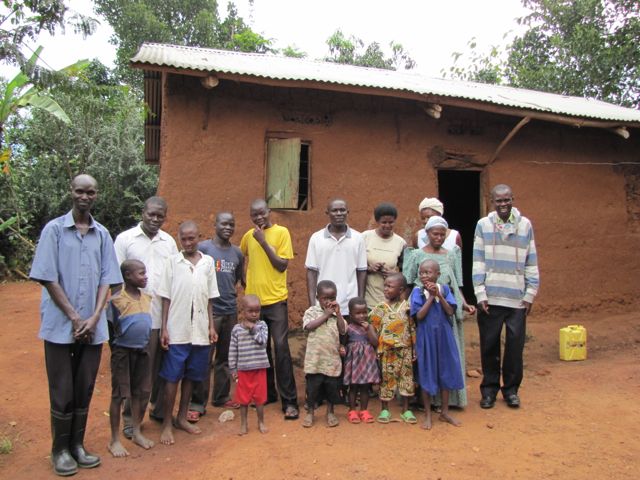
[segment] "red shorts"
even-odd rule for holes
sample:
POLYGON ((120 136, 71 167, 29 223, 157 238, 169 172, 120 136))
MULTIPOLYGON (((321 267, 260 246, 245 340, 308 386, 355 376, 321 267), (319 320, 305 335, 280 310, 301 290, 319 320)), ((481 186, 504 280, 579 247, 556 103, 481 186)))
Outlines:
POLYGON ((238 371, 238 381, 236 385, 234 401, 242 405, 248 405, 252 402, 256 405, 262 405, 266 403, 267 395, 266 368, 247 371, 238 371))

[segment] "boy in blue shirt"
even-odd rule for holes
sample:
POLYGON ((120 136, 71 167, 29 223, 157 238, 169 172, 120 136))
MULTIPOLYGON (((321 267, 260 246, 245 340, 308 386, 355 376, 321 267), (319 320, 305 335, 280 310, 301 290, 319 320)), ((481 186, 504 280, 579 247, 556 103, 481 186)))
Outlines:
POLYGON ((112 396, 110 410, 111 441, 107 447, 114 457, 124 457, 130 454, 120 442, 119 431, 122 404, 126 398, 130 400, 133 432, 132 441, 146 450, 155 444, 141 434, 140 425, 144 413, 141 405, 146 405, 151 389, 149 341, 152 324, 150 312, 151 297, 139 290, 146 287, 147 277, 145 265, 137 260, 126 260, 120 265, 125 287, 111 299, 109 312, 114 334, 111 349, 112 396))

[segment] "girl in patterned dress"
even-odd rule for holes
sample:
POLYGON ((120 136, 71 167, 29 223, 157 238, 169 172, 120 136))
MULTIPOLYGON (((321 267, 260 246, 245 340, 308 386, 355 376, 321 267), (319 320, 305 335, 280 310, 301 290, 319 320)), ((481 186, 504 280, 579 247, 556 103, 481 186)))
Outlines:
POLYGON ((365 298, 356 297, 349 300, 349 318, 346 332, 348 339, 344 368, 343 383, 350 386, 349 391, 350 410, 348 414, 348 420, 352 423, 371 423, 375 420, 368 410, 369 391, 371 384, 376 384, 380 382, 380 374, 378 368, 375 348, 378 343, 378 337, 374 329, 367 321, 368 312, 365 298), (360 412, 356 411, 356 403, 358 395, 360 400, 360 412))

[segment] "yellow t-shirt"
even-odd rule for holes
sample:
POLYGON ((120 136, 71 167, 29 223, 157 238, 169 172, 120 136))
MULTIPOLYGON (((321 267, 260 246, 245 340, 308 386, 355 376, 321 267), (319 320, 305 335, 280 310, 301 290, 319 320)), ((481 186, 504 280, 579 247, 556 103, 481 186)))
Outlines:
MULTIPOLYGON (((247 285, 244 293, 257 295, 263 306, 271 305, 286 300, 288 296, 286 271, 280 272, 273 267, 266 253, 253 236, 253 228, 243 235, 240 245, 240 249, 247 259, 247 285)), ((266 240, 278 256, 284 259, 293 259, 293 251, 291 238, 287 228, 275 224, 264 230, 266 240)))

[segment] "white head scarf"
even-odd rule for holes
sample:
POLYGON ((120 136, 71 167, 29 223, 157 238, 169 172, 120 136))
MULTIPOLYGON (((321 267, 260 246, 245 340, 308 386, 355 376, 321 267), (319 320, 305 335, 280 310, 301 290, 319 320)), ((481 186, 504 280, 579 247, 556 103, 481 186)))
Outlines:
POLYGON ((419 213, 424 209, 429 208, 437 212, 441 216, 444 212, 444 208, 443 203, 436 198, 425 197, 419 204, 419 213))
POLYGON ((438 227, 443 227, 448 230, 448 224, 446 220, 442 217, 440 216, 433 216, 431 217, 430 217, 425 226, 425 231, 429 231, 431 228, 438 227))

